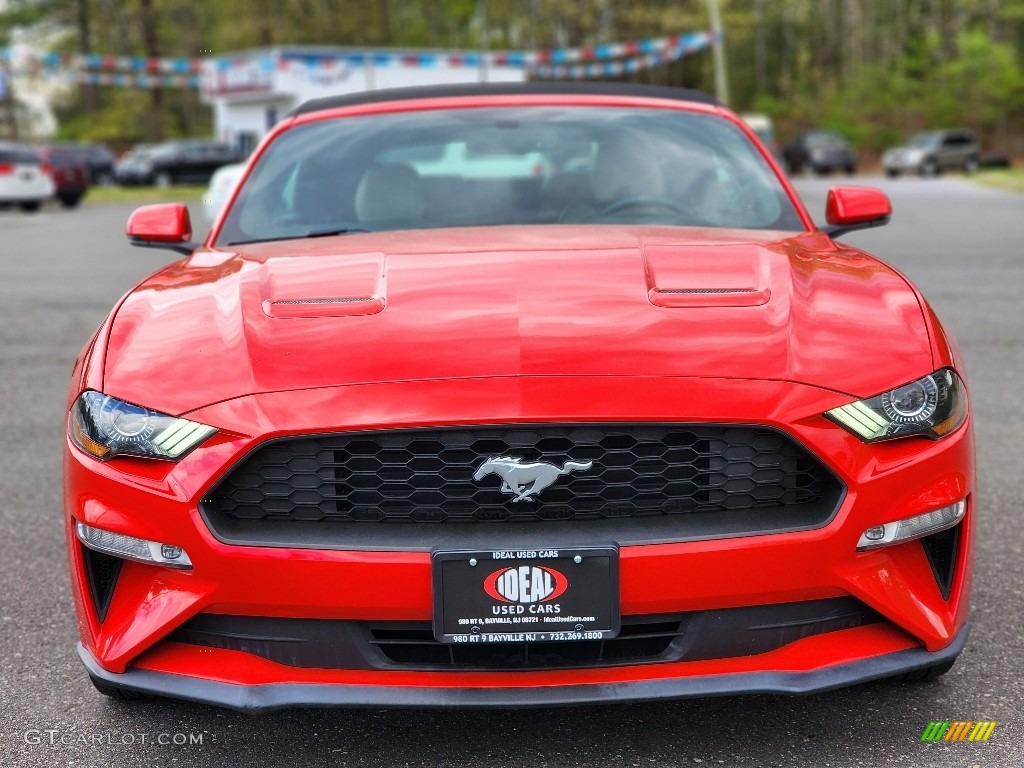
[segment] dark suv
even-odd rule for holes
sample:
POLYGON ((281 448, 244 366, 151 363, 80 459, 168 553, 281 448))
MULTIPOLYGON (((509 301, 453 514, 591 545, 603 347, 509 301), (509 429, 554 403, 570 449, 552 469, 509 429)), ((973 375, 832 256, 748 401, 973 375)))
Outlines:
POLYGON ((980 157, 980 145, 974 134, 965 130, 941 130, 922 133, 913 136, 905 145, 887 150, 883 155, 882 162, 884 171, 887 176, 894 178, 905 172, 910 173, 917 173, 923 176, 933 176, 950 169, 961 169, 967 173, 973 173, 979 167, 980 157))
POLYGON ((787 168, 790 173, 797 174, 804 170, 810 170, 817 174, 826 174, 837 170, 852 174, 856 172, 857 159, 852 146, 841 136, 833 131, 823 130, 809 130, 800 134, 785 146, 783 152, 787 168))
POLYGON ((80 154, 89 171, 90 183, 103 185, 112 183, 115 160, 115 156, 109 147, 103 144, 95 143, 91 144, 80 144, 72 145, 80 154))
POLYGON ((193 139, 149 145, 141 145, 130 152, 115 166, 115 180, 121 184, 153 184, 159 187, 165 187, 180 183, 206 183, 220 166, 240 161, 240 155, 226 143, 193 139))

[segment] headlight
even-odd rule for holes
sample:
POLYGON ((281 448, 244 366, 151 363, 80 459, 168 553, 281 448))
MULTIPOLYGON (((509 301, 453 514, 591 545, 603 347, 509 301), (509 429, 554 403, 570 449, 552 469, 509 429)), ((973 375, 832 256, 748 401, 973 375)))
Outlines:
POLYGON ((964 422, 967 412, 966 398, 963 385, 957 375, 949 369, 942 369, 934 373, 871 398, 848 404, 826 412, 826 416, 867 442, 917 435, 938 439, 954 431, 964 422))
POLYGON ((133 456, 176 461, 216 431, 211 427, 184 419, 170 416, 139 406, 133 405, 95 391, 88 391, 80 395, 72 407, 69 422, 69 435, 77 446, 97 459, 105 460, 118 456, 133 456))

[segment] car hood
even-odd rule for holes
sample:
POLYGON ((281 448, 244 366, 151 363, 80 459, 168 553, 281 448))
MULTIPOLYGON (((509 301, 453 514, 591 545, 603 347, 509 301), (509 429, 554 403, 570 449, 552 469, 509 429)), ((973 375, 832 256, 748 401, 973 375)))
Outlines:
POLYGON ((836 245, 824 235, 669 228, 559 226, 374 233, 236 246, 233 250, 203 249, 149 278, 127 297, 113 319, 105 360, 104 389, 108 394, 174 414, 247 394, 305 388, 429 379, 555 375, 703 377, 794 381, 865 398, 931 371, 932 353, 919 298, 899 273, 863 253, 836 245))

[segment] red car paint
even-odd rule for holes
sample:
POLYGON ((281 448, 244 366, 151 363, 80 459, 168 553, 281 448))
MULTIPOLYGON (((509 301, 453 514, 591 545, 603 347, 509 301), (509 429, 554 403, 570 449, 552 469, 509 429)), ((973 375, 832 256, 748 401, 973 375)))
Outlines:
MULTIPOLYGON (((240 685, 317 683, 329 686, 370 686, 387 705, 385 691, 405 688, 507 690, 686 680, 719 675, 823 670, 913 649, 941 652, 965 626, 972 569, 975 474, 971 423, 938 442, 916 436, 867 445, 822 414, 913 380, 947 365, 962 373, 960 358, 929 307, 903 276, 877 259, 819 233, 784 177, 781 182, 807 229, 798 233, 632 224, 477 227, 364 233, 223 247, 215 245, 225 214, 195 254, 158 271, 129 293, 76 361, 68 405, 86 388, 217 428, 218 433, 176 463, 129 458, 98 462, 67 441, 64 453, 65 508, 73 589, 84 651, 112 678, 134 670, 240 685), (433 609, 429 550, 240 546, 218 539, 198 509, 202 501, 242 457, 267 440, 283 436, 451 425, 645 423, 762 424, 793 437, 847 486, 832 520, 815 529, 690 541, 664 541, 620 548, 619 603, 625 617, 853 597, 881 615, 882 622, 806 637, 765 653, 729 658, 574 669, 478 671, 320 669, 284 665, 242 651, 177 642, 167 635, 197 614, 291 618, 430 622, 433 609), (102 623, 97 614, 73 522, 185 548, 195 567, 185 571, 126 561, 102 623), (868 528, 937 509, 967 498, 949 599, 943 597, 919 541, 858 553, 857 538, 868 528)), ((650 97, 568 94, 463 96, 361 104, 287 118, 267 137, 251 164, 293 126, 357 115, 489 105, 614 105, 707 112, 751 131, 723 108, 650 97)), ((878 200, 868 193, 831 203, 829 218, 851 222, 878 200)))

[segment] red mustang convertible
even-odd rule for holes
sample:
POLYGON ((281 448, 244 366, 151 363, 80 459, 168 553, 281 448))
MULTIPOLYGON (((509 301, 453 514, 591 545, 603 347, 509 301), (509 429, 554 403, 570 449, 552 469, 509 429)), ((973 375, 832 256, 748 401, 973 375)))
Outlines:
POLYGON ((808 693, 890 676, 922 680, 947 672, 966 643, 974 519, 974 449, 962 359, 928 304, 901 273, 835 237, 889 221, 890 201, 875 188, 835 187, 818 228, 773 159, 735 114, 700 93, 663 88, 553 84, 386 91, 309 102, 292 112, 265 139, 205 242, 194 243, 185 205, 141 207, 127 223, 131 242, 184 254, 123 297, 75 364, 68 402, 64 478, 68 548, 84 665, 100 692, 125 697, 163 695, 250 711, 299 706, 538 706, 758 692, 808 693))

